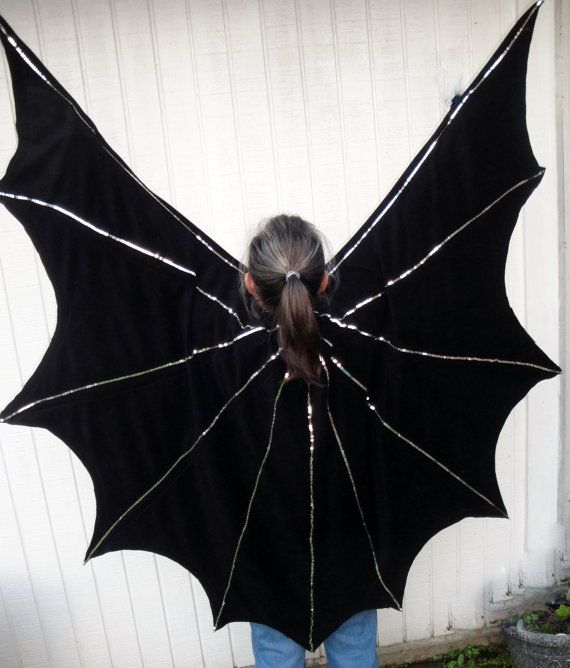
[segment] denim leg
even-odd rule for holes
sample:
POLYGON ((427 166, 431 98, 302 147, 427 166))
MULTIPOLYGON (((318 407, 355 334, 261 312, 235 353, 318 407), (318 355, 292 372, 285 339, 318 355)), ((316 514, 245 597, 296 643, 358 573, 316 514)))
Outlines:
POLYGON ((379 662, 376 651, 377 625, 377 609, 371 609, 359 612, 347 620, 334 632, 324 640, 325 652, 329 668, 379 668, 379 662))
POLYGON ((258 623, 250 622, 252 642, 252 647, 255 659, 255 668, 304 668, 305 664, 305 648, 300 645, 287 636, 269 626, 258 623))

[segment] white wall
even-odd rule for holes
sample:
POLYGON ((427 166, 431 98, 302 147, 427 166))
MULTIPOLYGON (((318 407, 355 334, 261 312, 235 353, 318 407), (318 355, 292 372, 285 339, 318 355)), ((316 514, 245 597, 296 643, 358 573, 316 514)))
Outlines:
MULTIPOLYGON (((0 0, 0 12, 90 115, 104 136, 145 182, 234 255, 242 258, 248 234, 260 218, 282 211, 295 212, 317 223, 337 250, 365 220, 445 114, 453 94, 467 85, 529 2, 520 0, 56 0, 0 0)), ((68 448, 45 430, 4 425, 0 427, 0 666, 171 666, 223 668, 253 664, 248 623, 239 621, 213 634, 211 613, 202 586, 176 563, 146 552, 113 552, 81 565, 94 522, 95 506, 90 477, 68 448)), ((408 576, 403 612, 379 610, 380 645, 452 633, 455 628, 484 626, 495 603, 515 595, 522 587, 552 584, 569 558, 561 516, 568 523, 568 491, 560 439, 559 378, 539 383, 514 410, 501 433, 496 460, 498 479, 511 519, 468 518, 434 536, 419 553, 408 576)), ((564 206, 564 153, 559 148, 564 117, 569 138, 568 107, 556 106, 555 22, 563 14, 560 0, 548 0, 540 10, 531 51, 528 84, 528 123, 534 151, 547 173, 525 208, 510 244, 506 278, 511 305, 526 329, 552 359, 562 364, 559 329, 559 237, 564 206)), ((54 293, 38 257, 20 225, 0 206, 0 406, 9 402, 38 364, 56 325, 54 293)), ((4 55, 0 72, 0 173, 4 170, 16 144, 7 70, 4 55)))
MULTIPOLYGON (((559 26, 557 45, 557 109, 558 161, 559 165, 558 182, 560 230, 559 259, 561 270, 561 362, 563 369, 567 368, 567 362, 570 358, 570 269, 568 265, 567 244, 570 237, 570 58, 570 2, 559 2, 556 6, 556 21, 559 26)), ((567 540, 570 544, 570 398, 567 374, 561 376, 561 465, 559 471, 559 516, 567 529, 567 540)))

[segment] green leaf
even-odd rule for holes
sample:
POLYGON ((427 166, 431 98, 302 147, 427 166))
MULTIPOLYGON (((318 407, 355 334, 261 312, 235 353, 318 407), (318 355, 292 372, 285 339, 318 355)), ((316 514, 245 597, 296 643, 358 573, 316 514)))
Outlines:
POLYGON ((559 618, 564 619, 570 619, 570 606, 563 604, 559 606, 559 608, 555 611, 555 615, 559 618))

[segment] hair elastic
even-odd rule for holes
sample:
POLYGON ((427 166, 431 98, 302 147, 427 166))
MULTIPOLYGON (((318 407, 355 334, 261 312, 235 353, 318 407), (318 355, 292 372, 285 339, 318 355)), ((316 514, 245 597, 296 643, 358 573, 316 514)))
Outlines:
POLYGON ((287 282, 291 275, 296 275, 296 277, 300 279, 300 272, 296 271, 287 271, 285 275, 285 279, 287 282))

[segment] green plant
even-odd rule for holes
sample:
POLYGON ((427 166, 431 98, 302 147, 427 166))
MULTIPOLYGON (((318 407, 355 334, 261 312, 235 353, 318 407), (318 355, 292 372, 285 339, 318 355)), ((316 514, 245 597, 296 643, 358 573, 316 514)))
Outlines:
POLYGON ((483 645, 479 646, 469 646, 464 648, 453 650, 445 654, 433 658, 436 665, 446 668, 479 668, 483 667, 506 668, 511 668, 512 664, 509 651, 506 647, 502 647, 495 649, 483 645))
POLYGON ((568 605, 562 604, 555 612, 556 616, 561 619, 570 619, 570 605, 568 605))
POLYGON ((546 610, 542 609, 536 610, 529 610, 519 615, 510 615, 508 619, 510 623, 516 623, 518 630, 526 629, 530 631, 550 634, 563 633, 570 634, 570 605, 562 604, 554 610, 546 610))
POLYGON ((472 668, 477 666, 476 658, 480 653, 480 649, 474 646, 470 646, 459 651, 456 657, 444 662, 445 668, 457 668, 460 666, 466 668, 472 668))

